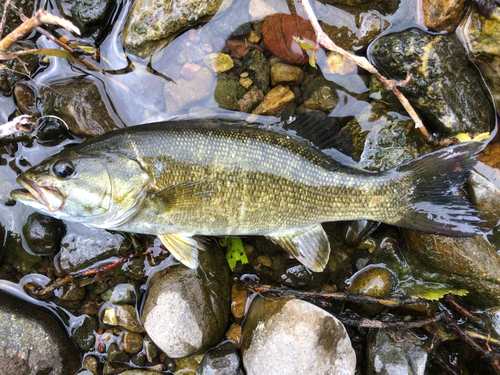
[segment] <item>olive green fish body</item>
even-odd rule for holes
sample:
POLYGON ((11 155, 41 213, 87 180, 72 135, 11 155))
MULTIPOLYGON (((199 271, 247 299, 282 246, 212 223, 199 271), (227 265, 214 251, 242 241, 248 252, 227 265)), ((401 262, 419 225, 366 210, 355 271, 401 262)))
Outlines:
POLYGON ((55 216, 102 228, 157 235, 179 260, 191 267, 197 267, 197 245, 192 235, 266 235, 311 269, 319 272, 326 265, 330 249, 327 237, 320 224, 328 221, 366 219, 451 235, 474 235, 478 233, 480 220, 465 198, 451 194, 461 187, 474 163, 474 156, 482 146, 476 142, 454 146, 380 173, 371 173, 346 166, 308 144, 285 133, 250 127, 197 121, 145 125, 118 130, 93 139, 52 157, 21 175, 17 181, 27 189, 12 192, 15 199, 55 216))

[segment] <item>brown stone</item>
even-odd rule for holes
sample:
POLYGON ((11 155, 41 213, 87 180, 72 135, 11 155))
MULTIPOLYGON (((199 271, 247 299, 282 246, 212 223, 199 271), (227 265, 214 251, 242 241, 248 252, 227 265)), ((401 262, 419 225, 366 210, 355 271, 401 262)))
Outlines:
POLYGON ((458 25, 464 14, 466 2, 466 0, 423 0, 422 7, 423 17, 425 26, 434 31, 442 31, 453 32, 458 25))
POLYGON ((297 37, 314 45, 316 40, 315 34, 310 22, 295 14, 283 14, 279 13, 266 18, 263 24, 263 39, 266 46, 270 52, 279 57, 286 62, 294 64, 306 64, 309 60, 307 53, 292 38, 297 37))
POLYGON ((234 316, 239 319, 243 317, 245 313, 247 298, 247 292, 245 288, 240 284, 233 284, 231 292, 231 311, 234 316))
POLYGON ((255 114, 260 115, 279 116, 286 106, 290 103, 295 99, 295 95, 293 93, 288 87, 279 85, 275 87, 267 94, 262 102, 252 113, 255 114))

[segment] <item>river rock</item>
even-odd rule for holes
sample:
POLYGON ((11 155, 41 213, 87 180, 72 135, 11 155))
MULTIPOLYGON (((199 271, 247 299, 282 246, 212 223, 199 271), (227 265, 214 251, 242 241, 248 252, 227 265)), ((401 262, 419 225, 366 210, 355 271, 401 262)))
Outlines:
POLYGON ((231 69, 234 67, 234 63, 230 56, 226 54, 222 53, 213 53, 204 57, 204 62, 206 66, 212 70, 216 74, 222 73, 231 69))
POLYGON ((196 73, 192 80, 179 79, 174 82, 167 82, 164 87, 164 93, 166 101, 166 109, 168 113, 174 113, 180 109, 190 106, 200 100, 207 98, 212 94, 212 90, 215 80, 213 73, 207 67, 201 67, 196 73))
POLYGON ((314 109, 320 109, 327 112, 331 112, 336 106, 339 100, 336 90, 341 87, 333 82, 329 81, 321 75, 319 75, 311 80, 309 84, 305 90, 303 95, 304 105, 309 108, 314 109))
POLYGON ((132 3, 123 32, 122 41, 126 49, 142 58, 148 58, 153 52, 162 48, 169 44, 180 32, 196 24, 209 21, 215 13, 216 13, 224 0, 182 0, 166 3, 162 0, 153 0, 141 1, 137 0, 132 3), (158 9, 162 9, 161 13, 158 9))
POLYGON ((101 26, 105 24, 115 2, 111 0, 87 0, 83 1, 79 0, 57 0, 56 3, 61 15, 69 19, 79 28, 82 33, 88 33, 95 26, 101 26))
POLYGON ((455 135, 461 133, 470 133, 474 135, 489 131, 494 121, 494 111, 481 86, 481 79, 477 71, 470 67, 466 52, 456 37, 452 35, 432 35, 415 28, 387 35, 379 39, 373 44, 371 52, 377 66, 391 79, 402 80, 406 79, 408 71, 413 75, 406 86, 400 88, 420 116, 428 120, 429 127, 440 134, 445 135, 455 135))
POLYGON ((235 80, 226 74, 222 74, 218 79, 214 92, 214 99, 218 104, 220 108, 231 110, 237 110, 237 103, 247 92, 243 86, 242 86, 235 80))
POLYGON ((134 306, 128 305, 120 305, 115 308, 117 320, 117 325, 121 326, 130 331, 135 332, 146 332, 142 326, 138 320, 136 310, 134 306))
POLYGON ((376 10, 383 14, 394 13, 397 9, 401 0, 377 0, 368 2, 361 0, 321 0, 321 3, 329 4, 334 5, 340 5, 344 7, 351 7, 357 9, 361 12, 365 12, 371 10, 376 10))
POLYGON ((241 365, 241 359, 235 346, 229 342, 225 342, 207 351, 199 365, 196 372, 196 375, 243 375, 243 372, 240 367, 241 365))
POLYGON ((481 236, 466 238, 435 235, 412 230, 403 229, 403 236, 409 251, 420 258, 427 267, 436 271, 452 286, 468 290, 470 297, 468 302, 476 304, 483 304, 488 307, 500 304, 500 256, 489 242, 481 236))
POLYGON ((23 227, 23 235, 26 242, 31 251, 38 255, 54 255, 59 249, 62 237, 65 233, 65 226, 62 221, 42 214, 37 212, 31 214, 23 227))
POLYGON ((440 31, 453 32, 458 25, 465 13, 466 1, 464 0, 422 0, 422 6, 423 20, 426 27, 434 31, 440 31))
POLYGON ((295 37, 315 45, 316 37, 314 31, 310 22, 295 14, 283 14, 279 13, 271 16, 267 17, 262 26, 262 33, 264 42, 267 48, 270 52, 284 61, 293 64, 307 64, 309 60, 307 52, 300 47, 294 40, 295 37))
POLYGON ((381 329, 379 330, 372 330, 368 335, 366 340, 367 352, 367 369, 366 374, 380 375, 385 374, 412 375, 424 375, 426 367, 428 353, 427 349, 420 339, 410 331, 392 331, 381 329))
POLYGON ((91 317, 87 315, 79 317, 77 322, 73 325, 72 332, 72 338, 75 342, 82 350, 87 351, 93 347, 95 343, 95 334, 99 328, 98 323, 95 317, 91 317))
MULTIPOLYGON (((28 55, 23 55, 11 60, 6 60, 1 62, 5 67, 0 70, 0 92, 6 96, 10 95, 15 85, 20 81, 31 75, 37 69, 39 60, 37 55, 27 54, 28 55)), ((10 49, 12 52, 37 48, 32 42, 19 42, 10 49)))
POLYGON ((40 101, 42 104, 44 115, 52 115, 60 117, 66 124, 72 134, 82 137, 93 137, 110 131, 118 128, 117 124, 121 124, 110 104, 106 104, 103 100, 101 93, 104 93, 104 88, 96 80, 80 79, 75 79, 70 82, 54 84, 49 87, 42 87, 40 90, 40 101))
POLYGON ((252 112, 252 114, 272 116, 279 116, 289 103, 290 104, 295 98, 294 94, 287 86, 283 86, 279 85, 281 86, 277 86, 267 93, 263 100, 252 112))
POLYGON ((68 229, 67 233, 61 241, 61 248, 59 262, 62 270, 68 272, 73 272, 77 270, 82 269, 100 260, 106 259, 116 254, 122 244, 125 246, 127 242, 122 234, 115 233, 113 234, 102 229, 84 227, 79 225, 71 225, 68 229))
POLYGON ((35 90, 31 84, 22 82, 14 86, 13 95, 19 110, 24 114, 32 116, 40 116, 39 110, 37 106, 37 94, 35 94, 35 90))
MULTIPOLYGON (((12 7, 7 14, 6 21, 2 36, 5 36, 14 30, 18 26, 22 23, 22 21, 19 16, 15 13, 12 7)), ((35 8, 36 1, 17 0, 13 0, 12 4, 19 8, 22 14, 29 16, 33 14, 35 8)), ((4 15, 4 8, 5 0, 0 3, 0 14, 4 15)))
POLYGON ((254 87, 243 96, 237 103, 237 110, 241 112, 249 113, 263 101, 264 97, 264 93, 260 90, 258 88, 254 87))
POLYGON ((37 304, 28 302, 31 298, 20 298, 1 289, 0 294, 0 351, 1 355, 0 368, 0 374, 46 374, 57 375, 74 374, 80 367, 80 355, 77 347, 69 338, 66 330, 58 319, 53 313, 37 304))
POLYGON ((469 177, 466 187, 469 199, 476 209, 479 211, 479 215, 487 221, 482 225, 489 229, 492 229, 498 225, 500 220, 500 170, 495 168, 490 167, 482 162, 478 162, 474 169, 469 177))
POLYGON ((134 304, 137 298, 136 291, 134 285, 130 284, 119 284, 114 287, 105 291, 105 292, 101 294, 101 299, 104 301, 108 301, 114 304, 122 305, 123 304, 134 304))
POLYGON ((187 356, 215 345, 223 336, 227 326, 230 309, 229 267, 223 253, 220 249, 214 247, 199 253, 200 267, 196 270, 190 269, 182 265, 158 272, 152 276, 142 315, 142 322, 147 333, 154 343, 171 358, 179 358, 187 356))
POLYGON ((248 375, 263 374, 354 374, 356 359, 350 340, 342 324, 332 315, 312 304, 298 299, 286 298, 279 300, 257 297, 253 302, 244 325, 241 350, 245 369, 248 375))
POLYGON ((300 85, 303 79, 303 72, 301 68, 293 65, 278 62, 273 64, 270 71, 271 77, 271 83, 273 86, 280 85, 300 85))
POLYGON ((494 11, 489 18, 482 17, 477 11, 473 11, 469 18, 461 25, 462 39, 467 46, 469 51, 469 56, 481 72, 492 93, 498 115, 500 112, 500 47, 498 42, 500 39, 500 7, 496 7, 494 11))
POLYGON ((243 59, 243 64, 244 68, 248 71, 250 79, 253 81, 255 87, 266 93, 268 92, 269 88, 270 72, 270 68, 268 62, 263 53, 257 50, 251 50, 243 59))

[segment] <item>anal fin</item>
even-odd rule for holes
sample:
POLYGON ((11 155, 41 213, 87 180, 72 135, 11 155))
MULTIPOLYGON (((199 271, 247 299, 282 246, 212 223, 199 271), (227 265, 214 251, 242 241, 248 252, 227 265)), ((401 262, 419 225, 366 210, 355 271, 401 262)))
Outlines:
POLYGON ((196 269, 199 265, 198 256, 198 248, 197 241, 193 237, 181 234, 172 233, 168 234, 158 235, 163 245, 173 254, 175 258, 188 267, 192 269, 196 269))
POLYGON ((315 226, 306 228, 299 228, 295 230, 272 234, 266 237, 280 246, 290 254, 311 270, 315 272, 322 272, 328 261, 330 253, 330 245, 326 234, 321 224, 315 226))

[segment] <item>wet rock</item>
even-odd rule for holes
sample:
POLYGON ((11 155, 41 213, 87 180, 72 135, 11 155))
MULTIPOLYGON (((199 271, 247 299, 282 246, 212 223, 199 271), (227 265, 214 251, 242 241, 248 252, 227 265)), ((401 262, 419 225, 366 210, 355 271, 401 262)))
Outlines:
POLYGON ((114 287, 105 291, 101 296, 102 301, 108 301, 114 304, 122 305, 123 304, 134 304, 136 301, 136 293, 134 285, 130 284, 119 284, 114 287))
POLYGON ((215 347, 207 351, 199 365, 196 371, 196 375, 243 375, 241 368, 241 359, 236 348, 233 344, 226 342, 215 347))
POLYGON ((130 360, 130 356, 126 353, 120 349, 118 345, 114 343, 113 343, 109 345, 107 352, 107 358, 109 361, 118 362, 127 362, 130 360))
POLYGON ((212 93, 212 88, 215 80, 211 71, 207 67, 202 67, 197 72, 193 79, 189 81, 183 79, 179 79, 174 82, 167 82, 164 87, 164 93, 166 101, 166 109, 168 113, 173 113, 182 108, 190 106, 198 101, 209 97, 212 93))
POLYGON ((60 298, 61 301, 69 301, 73 302, 76 301, 80 301, 85 297, 86 293, 84 289, 76 286, 75 284, 66 284, 63 288, 63 293, 60 298))
POLYGON ((148 362, 153 363, 156 359, 158 355, 158 349, 156 345, 154 343, 149 337, 150 336, 146 336, 144 339, 144 346, 146 358, 148 362))
POLYGON ((286 286, 293 288, 298 288, 303 287, 312 283, 314 279, 314 273, 309 270, 308 268, 301 264, 295 264, 297 265, 288 266, 284 269, 282 273, 277 273, 276 281, 286 286))
POLYGON ((500 303, 500 257, 493 246, 481 236, 466 238, 439 236, 406 229, 402 233, 409 251, 419 257, 429 269, 434 269, 452 286, 467 289, 472 297, 468 299, 470 303, 491 306, 500 303))
POLYGON ((494 11, 489 18, 485 18, 475 11, 473 11, 469 18, 461 25, 462 39, 467 46, 470 58, 479 69, 492 93, 498 115, 500 112, 500 49, 498 43, 500 39, 500 7, 496 7, 494 11))
POLYGON ((295 36, 314 45, 316 40, 314 31, 309 21, 305 20, 297 14, 283 14, 279 13, 271 16, 267 17, 262 26, 262 33, 264 42, 268 50, 273 54, 279 57, 284 61, 293 64, 306 64, 309 60, 307 53, 294 40, 295 36))
MULTIPOLYGON (((407 117, 396 112, 389 110, 387 106, 379 104, 375 104, 371 107, 366 107, 365 111, 356 118, 354 122, 360 124, 362 128, 370 130, 365 139, 363 150, 359 158, 359 166, 368 170, 380 171, 389 169, 406 162, 414 159, 429 150, 424 141, 420 132, 414 128, 412 121, 407 119, 407 117), (410 132, 407 131, 411 128, 410 132)), ((356 152, 356 156, 360 153, 356 152)))
POLYGON ((299 85, 302 81, 303 77, 303 73, 302 69, 296 66, 288 64, 282 63, 276 63, 272 65, 270 73, 271 75, 271 83, 273 86, 280 85, 299 85))
POLYGON ((482 225, 488 229, 492 229, 497 226, 500 220, 500 170, 490 167, 483 163, 479 162, 469 177, 468 182, 466 186, 468 198, 474 206, 479 211, 479 215, 487 221, 482 225))
POLYGON ((139 281, 143 279, 145 275, 144 260, 142 259, 137 259, 137 258, 131 260, 124 264, 123 265, 121 269, 125 276, 134 280, 135 280, 139 281))
POLYGON ((33 303, 27 302, 32 299, 24 300, 2 290, 0 294, 0 349, 2 359, 0 363, 0 374, 35 374, 48 373, 56 375, 73 374, 80 368, 80 355, 77 347, 69 338, 66 331, 62 326, 58 318, 46 309, 33 303))
POLYGON ((172 358, 180 358, 210 347, 218 342, 224 334, 227 324, 230 308, 229 267, 222 251, 216 248, 212 248, 207 251, 199 252, 200 266, 196 271, 181 265, 171 270, 160 271, 153 276, 150 282, 150 286, 142 314, 142 323, 149 336, 159 348, 172 358))
POLYGON ((114 3, 114 1, 110 0, 57 0, 56 3, 61 15, 69 19, 79 28, 82 33, 87 33, 93 29, 93 26, 101 26, 106 23, 108 17, 114 3))
POLYGON ((247 300, 247 292, 245 288, 240 284, 236 283, 232 285, 231 294, 231 312, 237 319, 243 318, 245 312, 247 300))
POLYGON ((65 231, 65 227, 62 221, 36 212, 29 216, 23 228, 23 236, 28 246, 33 253, 40 255, 49 255, 53 256, 59 249, 60 243, 65 231))
POLYGON ((322 71, 325 74, 339 74, 344 75, 352 73, 357 70, 357 65, 353 61, 346 58, 342 55, 335 52, 327 52, 327 58, 326 65, 322 71))
POLYGON ((243 64, 244 68, 248 71, 250 79, 253 81, 255 87, 266 93, 268 92, 269 88, 270 72, 270 68, 268 63, 263 53, 257 50, 251 50, 243 59, 243 64))
POLYGON ((463 16, 465 11, 466 1, 464 0, 423 0, 422 3, 423 20, 426 27, 434 31, 442 31, 453 32, 458 25, 463 16))
POLYGON ((56 119, 52 118, 43 118, 37 130, 38 131, 37 135, 38 143, 46 147, 54 147, 71 137, 67 131, 66 128, 62 122, 56 119))
POLYGON ((144 367, 146 364, 146 356, 144 352, 142 351, 141 351, 137 353, 133 355, 132 355, 130 359, 132 363, 136 366, 140 367, 144 367))
POLYGON ((82 366, 85 370, 89 371, 90 373, 94 375, 98 375, 101 373, 100 368, 100 363, 98 359, 95 356, 87 355, 84 359, 82 366))
POLYGON ((326 34, 340 47, 349 51, 360 51, 365 49, 376 37, 389 28, 390 22, 383 16, 379 13, 371 11, 361 12, 357 9, 351 8, 346 11, 343 9, 329 7, 319 4, 318 14, 320 14, 319 19, 320 25, 326 34))
POLYGON ((142 58, 147 58, 155 51, 160 49, 167 45, 182 31, 198 23, 206 22, 218 11, 223 0, 181 0, 170 6, 164 8, 164 2, 160 0, 153 0, 149 1, 135 1, 130 8, 125 26, 123 31, 122 42, 126 49, 142 58), (159 7, 163 7, 163 12, 158 12, 159 7))
POLYGON ((345 225, 344 236, 347 244, 351 246, 355 246, 359 244, 368 234, 378 227, 379 223, 367 220, 359 220, 350 222, 345 225))
POLYGON ((66 123, 71 133, 81 137, 91 137, 102 134, 118 128, 120 121, 114 113, 112 108, 104 102, 101 93, 104 93, 104 87, 97 87, 102 84, 88 79, 75 79, 70 82, 54 84, 49 87, 42 87, 40 90, 40 101, 42 104, 44 114, 58 116, 66 123))
POLYGON ((111 375, 125 373, 123 372, 127 370, 131 367, 128 364, 117 362, 106 361, 103 366, 103 370, 102 371, 103 375, 111 375))
MULTIPOLYGON (((242 85, 245 89, 249 90, 252 85, 253 85, 253 81, 247 76, 245 77, 241 77, 239 81, 240 85, 242 85)), ((246 73, 247 75, 249 74, 247 73, 246 73)))
POLYGON ((215 73, 218 74, 222 73, 231 69, 234 67, 233 61, 229 55, 222 53, 213 53, 204 57, 204 61, 205 65, 215 73))
POLYGON ((137 353, 143 349, 143 338, 141 334, 134 332, 125 331, 121 336, 119 344, 120 348, 127 353, 132 354, 137 353))
POLYGON ((114 326, 118 325, 118 321, 116 313, 116 309, 113 307, 109 307, 105 308, 104 313, 102 317, 102 320, 104 324, 114 326))
POLYGON ((135 332, 146 332, 142 326, 137 319, 137 315, 135 307, 130 305, 121 305, 116 307, 115 312, 116 310, 117 324, 118 325, 130 331, 135 332))
POLYGON ((17 105, 20 111, 24 114, 32 116, 39 116, 39 111, 37 107, 35 91, 31 85, 24 83, 18 83, 14 88, 13 95, 15 99, 17 105))
POLYGON ((252 112, 252 114, 274 116, 279 116, 289 103, 293 102, 295 96, 291 90, 288 87, 279 85, 281 86, 277 86, 267 93, 263 100, 252 112))
POLYGON ((239 349, 241 345, 242 332, 242 328, 240 325, 236 323, 232 323, 227 332, 226 333, 226 339, 230 341, 232 343, 239 349))
POLYGON ((327 112, 331 112, 336 106, 339 100, 336 91, 341 87, 321 76, 317 76, 310 82, 303 94, 304 105, 309 108, 314 109, 320 109, 327 112))
MULTIPOLYGON (((11 9, 7 14, 5 27, 3 31, 3 36, 5 36, 14 30, 18 26, 23 22, 18 15, 11 9)), ((35 1, 13 0, 12 3, 13 4, 20 9, 23 14, 28 16, 32 15, 34 11, 34 7, 36 3, 35 1)), ((0 14, 4 14, 4 4, 7 2, 2 1, 0 4, 0 14)))
POLYGON ((394 374, 423 375, 426 369, 427 357, 428 354, 427 349, 420 339, 410 331, 392 331, 380 329, 371 331, 366 339, 367 351, 367 374, 394 374))
MULTIPOLYGON (((377 297, 388 297, 394 288, 396 283, 396 277, 390 270, 384 267, 374 265, 370 265, 355 273, 347 282, 349 285, 346 291, 351 294, 366 295, 377 297)), ((383 310, 384 306, 370 305, 362 305, 361 307, 364 312, 369 315, 374 315, 383 310)))
POLYGON ((87 316, 81 316, 78 324, 72 330, 71 336, 73 340, 82 350, 87 351, 93 347, 95 343, 95 333, 98 329, 98 324, 97 320, 93 317, 87 316))
POLYGON ((249 113, 255 108, 263 101, 264 97, 264 93, 260 90, 254 87, 241 98, 237 103, 237 110, 241 112, 249 113))
POLYGON ((297 374, 301 373, 318 374, 350 374, 354 373, 356 362, 355 354, 345 329, 339 321, 327 312, 307 302, 295 299, 287 298, 279 300, 273 300, 257 297, 253 302, 243 330, 242 351, 243 363, 247 374, 297 374))
POLYGON ((413 75, 406 86, 399 89, 405 94, 420 116, 428 120, 434 131, 444 135, 455 135, 461 133, 470 133, 474 135, 489 131, 494 119, 493 109, 481 87, 481 79, 478 73, 469 66, 466 52, 456 37, 452 35, 430 35, 419 29, 411 29, 401 32, 387 35, 377 40, 373 45, 371 51, 376 64, 390 79, 405 80, 408 72, 413 75))
MULTIPOLYGON (((5 67, 0 70, 0 92, 6 96, 10 95, 15 85, 22 80, 34 73, 38 66, 38 56, 36 55, 26 54, 28 55, 23 55, 11 60, 5 60, 1 62, 5 67)), ((10 51, 13 52, 37 48, 34 44, 26 42, 22 42, 11 47, 10 51)))
POLYGON ((498 0, 473 0, 474 5, 477 10, 482 16, 486 18, 490 18, 492 14, 496 11, 498 5, 498 0))
POLYGON ((116 254, 122 244, 126 246, 126 242, 123 235, 116 233, 113 234, 104 230, 84 227, 75 225, 68 228, 68 232, 61 241, 61 248, 59 262, 62 270, 68 272, 73 272, 77 270, 82 269, 100 260, 106 259, 116 254))
POLYGON ((214 99, 218 104, 220 108, 231 110, 237 110, 237 102, 248 92, 237 81, 225 74, 219 76, 214 92, 214 99))

